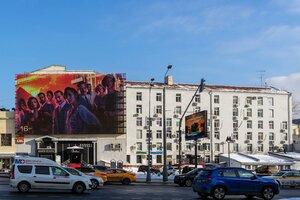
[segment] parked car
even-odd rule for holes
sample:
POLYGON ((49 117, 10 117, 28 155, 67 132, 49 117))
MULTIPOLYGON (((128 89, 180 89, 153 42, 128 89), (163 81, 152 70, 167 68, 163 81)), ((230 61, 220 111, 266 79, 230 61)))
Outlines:
POLYGON ((121 169, 116 168, 112 168, 106 171, 107 177, 108 182, 121 182, 123 184, 127 185, 133 182, 136 182, 136 175, 134 173, 121 169))
POLYGON ((297 170, 284 170, 276 173, 271 176, 266 176, 263 178, 269 178, 274 180, 278 183, 280 187, 288 186, 289 187, 293 187, 300 186, 300 172, 297 170))
POLYGON ((194 179, 202 169, 203 168, 198 168, 196 169, 195 169, 185 174, 177 175, 174 177, 174 183, 179 185, 180 186, 186 186, 188 187, 192 186, 192 183, 194 179))
MULTIPOLYGON (((138 172, 142 172, 146 173, 148 169, 148 166, 144 165, 141 165, 140 167, 139 165, 138 172)), ((159 174, 160 172, 160 170, 152 167, 150 167, 150 173, 152 173, 159 174)))
POLYGON ((277 166, 271 165, 263 165, 265 166, 261 166, 256 169, 255 170, 257 176, 269 176, 273 174, 278 172, 278 170, 277 166))
POLYGON ((92 186, 91 185, 92 189, 100 188, 103 187, 104 182, 102 178, 97 176, 91 175, 87 175, 83 173, 76 169, 67 167, 64 167, 65 170, 69 172, 69 173, 73 175, 82 176, 87 178, 91 180, 92 186))
POLYGON ((86 190, 91 189, 92 184, 89 178, 81 176, 72 175, 55 162, 51 160, 45 158, 35 157, 16 157, 12 167, 10 179, 10 186, 14 188, 18 188, 19 192, 25 193, 32 189, 65 189, 72 190, 76 193, 82 193, 86 190))
POLYGON ((101 177, 105 184, 107 181, 107 174, 104 172, 97 171, 90 167, 78 167, 80 168, 75 168, 78 170, 83 173, 87 175, 91 175, 101 177))
POLYGON ((277 194, 279 194, 279 186, 277 182, 271 179, 262 178, 255 175, 249 171, 245 169, 241 168, 217 168, 213 169, 203 169, 196 177, 192 185, 193 191, 198 193, 201 197, 205 198, 208 196, 212 196, 214 199, 221 200, 227 195, 246 195, 247 198, 251 198, 255 196, 259 196, 266 200, 270 200, 277 194))

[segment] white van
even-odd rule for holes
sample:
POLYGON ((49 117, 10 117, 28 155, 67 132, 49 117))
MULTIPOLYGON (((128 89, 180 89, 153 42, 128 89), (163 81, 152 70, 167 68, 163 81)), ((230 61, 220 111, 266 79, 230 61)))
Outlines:
POLYGON ((35 157, 16 157, 11 169, 10 184, 11 187, 16 188, 22 193, 27 192, 31 189, 69 189, 76 193, 83 193, 87 189, 91 189, 92 184, 90 180, 85 177, 72 175, 55 162, 51 160, 45 158, 35 157))

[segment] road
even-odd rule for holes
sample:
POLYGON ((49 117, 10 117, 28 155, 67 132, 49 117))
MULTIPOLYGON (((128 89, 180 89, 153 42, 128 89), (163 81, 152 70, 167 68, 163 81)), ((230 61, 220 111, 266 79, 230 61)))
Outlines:
MULTIPOLYGON (((197 194, 193 192, 191 188, 187 187, 180 187, 176 185, 172 184, 164 184, 157 182, 149 184, 143 183, 135 183, 127 186, 127 185, 118 184, 106 185, 101 189, 97 190, 91 190, 85 193, 80 195, 74 194, 70 191, 48 190, 32 190, 28 193, 24 194, 19 193, 16 189, 12 189, 8 184, 8 181, 0 178, 0 200, 43 200, 62 199, 66 200, 70 199, 74 200, 91 199, 103 199, 120 200, 122 199, 135 200, 193 200, 200 199, 197 194)), ((297 189, 285 189, 281 190, 280 195, 278 195, 273 199, 280 200, 300 200, 300 192, 299 188, 297 189)), ((245 199, 245 196, 228 196, 224 199, 231 200, 231 199, 236 200, 245 199)))

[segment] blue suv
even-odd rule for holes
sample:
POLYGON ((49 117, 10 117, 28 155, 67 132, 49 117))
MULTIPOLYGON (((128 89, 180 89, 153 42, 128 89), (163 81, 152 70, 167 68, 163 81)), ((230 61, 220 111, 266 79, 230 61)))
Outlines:
POLYGON ((261 197, 266 200, 270 200, 277 194, 279 194, 279 186, 274 180, 262 178, 258 177, 251 172, 245 169, 241 168, 218 168, 214 169, 204 169, 196 176, 192 185, 193 191, 198 193, 202 198, 206 198, 207 196, 211 196, 215 199, 219 200, 224 199, 225 195, 246 195, 247 198, 252 198, 255 196, 261 197))

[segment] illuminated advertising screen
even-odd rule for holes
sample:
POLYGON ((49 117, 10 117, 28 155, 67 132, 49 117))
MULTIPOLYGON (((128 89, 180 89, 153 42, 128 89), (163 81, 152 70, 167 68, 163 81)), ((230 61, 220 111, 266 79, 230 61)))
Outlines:
POLYGON ((98 73, 82 74, 22 74, 16 75, 16 134, 21 135, 31 134, 38 135, 65 134, 121 134, 125 133, 125 95, 124 91, 125 83, 125 74, 102 74, 98 73))
POLYGON ((207 137, 207 111, 200 111, 202 112, 195 113, 191 115, 186 116, 185 119, 185 139, 188 140, 196 140, 199 138, 203 138, 207 137))

